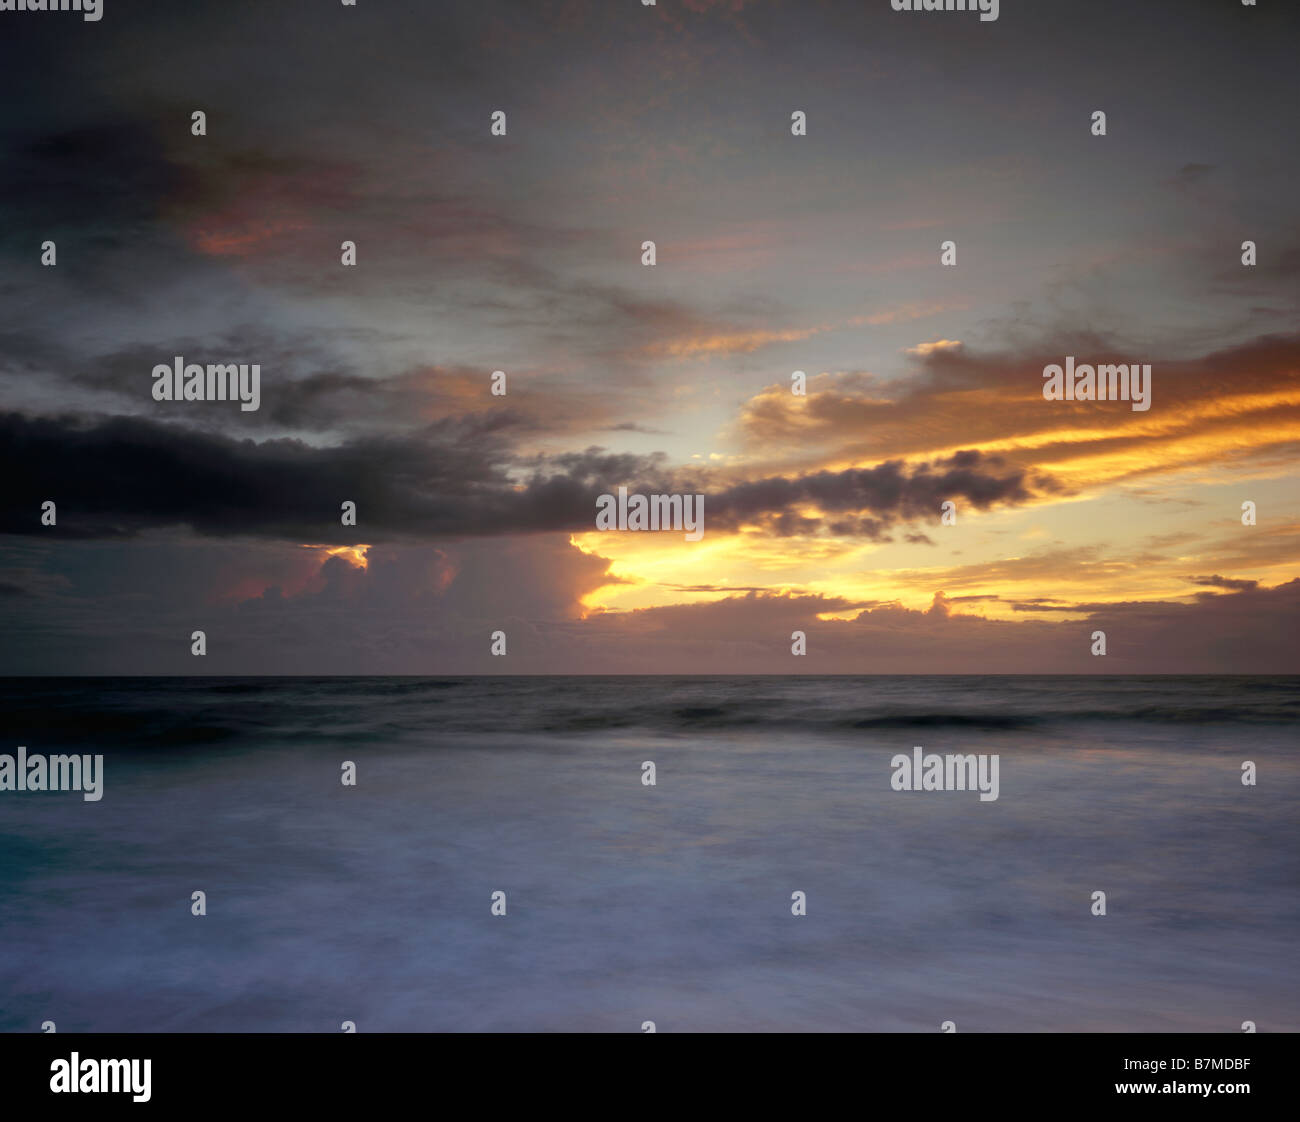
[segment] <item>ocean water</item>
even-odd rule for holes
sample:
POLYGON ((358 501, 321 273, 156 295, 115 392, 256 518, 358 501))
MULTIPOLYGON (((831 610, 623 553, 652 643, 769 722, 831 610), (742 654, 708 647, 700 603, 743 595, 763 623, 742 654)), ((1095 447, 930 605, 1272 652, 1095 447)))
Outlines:
POLYGON ((0 1030, 34 1032, 48 1019, 62 1031, 268 1032, 407 1031, 637 1031, 649 1020, 661 1031, 935 1031, 950 1019, 960 1032, 1238 1031, 1250 1019, 1261 1032, 1300 1030, 1300 757, 1300 677, 1181 677, 0 679, 1 754, 102 753, 105 794, 95 803, 74 792, 0 792, 0 1030), (982 802, 974 791, 893 791, 890 759, 917 746, 934 753, 999 754, 999 799, 982 802), (356 762, 358 786, 340 784, 342 761, 356 762), (1257 786, 1241 784, 1242 761, 1258 765, 1257 786), (207 893, 207 915, 191 915, 193 891, 207 893), (506 916, 491 915, 492 892, 506 892, 506 916), (791 915, 794 891, 806 893, 807 915, 791 915), (643 761, 656 763, 656 786, 641 783, 643 761), (1107 915, 1090 913, 1096 890, 1106 892, 1107 915))

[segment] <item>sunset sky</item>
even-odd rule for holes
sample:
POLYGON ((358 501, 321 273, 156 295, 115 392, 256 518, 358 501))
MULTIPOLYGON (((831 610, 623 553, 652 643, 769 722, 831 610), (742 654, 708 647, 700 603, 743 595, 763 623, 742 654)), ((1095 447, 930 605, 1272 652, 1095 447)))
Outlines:
POLYGON ((887 0, 568 0, 564 2, 106 2, 100 23, 69 13, 0 13, 0 495, 0 672, 11 674, 1296 672, 1300 590, 1300 169, 1296 5, 1228 0, 1004 0, 996 22, 968 13, 894 13, 887 0), (705 495, 705 536, 596 531, 595 501, 618 489, 705 495), (261 406, 152 400, 152 368, 180 356, 188 362, 261 364, 261 406), (1043 366, 1065 360, 1151 364, 1151 404, 1044 401, 1043 366), (342 501, 357 502, 358 526, 339 525, 342 501), (808 656, 790 655, 793 630, 808 633, 808 656), (206 631, 208 655, 190 655, 191 631, 206 631), (488 653, 496 629, 509 636, 505 659, 488 653), (357 266, 340 265, 341 241, 357 243, 357 266), (1108 656, 1090 654, 1092 631, 1107 632, 1108 656), (489 135, 494 110, 507 113, 507 136, 489 135), (57 502, 57 526, 40 525, 44 500, 57 502), (493 370, 507 372, 507 396, 490 393, 493 370), (807 372, 807 396, 791 394, 791 372, 807 372), (793 111, 807 113, 807 136, 790 135, 793 111), (192 111, 207 113, 207 136, 191 135, 192 111), (57 266, 41 266, 43 241, 57 243, 57 266), (956 268, 939 264, 945 240, 956 242, 956 268))

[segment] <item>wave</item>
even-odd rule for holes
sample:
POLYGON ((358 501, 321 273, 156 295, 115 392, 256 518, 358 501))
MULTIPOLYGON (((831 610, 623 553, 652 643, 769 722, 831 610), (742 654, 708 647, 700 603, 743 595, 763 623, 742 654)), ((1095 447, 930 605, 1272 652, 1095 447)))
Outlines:
POLYGON ((672 735, 704 731, 800 732, 826 734, 915 729, 984 731, 1008 734, 1083 726, 1300 725, 1300 678, 805 678, 524 678, 0 679, 0 710, 8 742, 47 745, 95 743, 107 747, 151 749, 284 739, 319 741, 422 738, 455 733, 580 735, 627 729, 672 735))

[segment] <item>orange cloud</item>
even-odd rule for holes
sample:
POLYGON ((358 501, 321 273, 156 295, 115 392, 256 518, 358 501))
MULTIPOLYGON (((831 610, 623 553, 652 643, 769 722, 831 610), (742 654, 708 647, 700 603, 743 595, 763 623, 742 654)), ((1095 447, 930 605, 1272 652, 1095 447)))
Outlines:
POLYGON ((249 256, 266 243, 285 234, 295 232, 306 228, 306 223, 300 222, 285 221, 268 223, 238 223, 196 228, 191 234, 194 245, 203 253, 212 256, 249 256))
POLYGON ((826 329, 821 327, 779 331, 763 331, 733 332, 689 337, 652 345, 646 349, 648 353, 677 358, 722 354, 749 353, 773 343, 801 341, 826 329))

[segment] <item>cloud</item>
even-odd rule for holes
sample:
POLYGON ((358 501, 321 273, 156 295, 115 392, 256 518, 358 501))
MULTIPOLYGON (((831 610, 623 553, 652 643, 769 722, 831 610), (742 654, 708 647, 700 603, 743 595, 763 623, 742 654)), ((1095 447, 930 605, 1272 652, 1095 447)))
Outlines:
POLYGON ((317 447, 292 439, 253 441, 190 431, 138 418, 115 418, 88 422, 70 418, 33 420, 9 413, 0 417, 0 470, 15 481, 0 498, 0 527, 11 533, 40 533, 39 504, 49 498, 59 503, 61 535, 127 536, 149 528, 186 525, 207 536, 251 535, 301 541, 353 542, 458 534, 529 532, 592 525, 595 498, 608 478, 651 471, 654 458, 605 454, 597 449, 555 457, 553 474, 513 462, 502 435, 512 426, 508 415, 492 414, 433 424, 413 436, 364 436, 335 447, 317 447), (338 513, 344 499, 358 503, 360 531, 343 532, 338 513), (522 482, 510 476, 511 466, 528 473, 522 482))
POLYGON ((868 469, 769 477, 727 485, 722 479, 668 471, 661 455, 611 454, 595 446, 581 452, 521 457, 510 450, 508 436, 516 424, 508 412, 469 415, 437 422, 409 435, 365 435, 327 448, 292 439, 240 440, 127 417, 90 421, 0 415, 0 473, 15 481, 0 498, 0 527, 11 533, 40 533, 39 504, 52 497, 59 505, 61 533, 121 537, 149 528, 186 525, 207 536, 251 535, 301 541, 350 541, 592 529, 597 497, 624 484, 644 493, 679 493, 707 487, 707 526, 714 532, 757 522, 779 537, 821 530, 877 538, 896 520, 937 512, 943 500, 961 499, 981 509, 1031 498, 1023 471, 1000 470, 999 459, 971 451, 909 469, 896 460, 868 469), (356 502, 360 527, 354 532, 338 525, 342 501, 356 502))
POLYGON ((776 535, 808 534, 824 526, 833 533, 880 537, 887 526, 900 519, 937 515, 944 501, 961 499, 982 510, 1000 503, 1025 503, 1033 496, 1024 472, 1004 469, 999 458, 964 451, 942 460, 909 468, 900 461, 888 461, 873 468, 825 471, 795 476, 772 476, 738 484, 707 496, 709 526, 730 529, 755 520, 776 535), (869 512, 876 517, 836 520, 836 515, 869 512))
POLYGON ((826 462, 930 459, 963 448, 995 454, 1028 476, 1053 480, 1057 492, 1269 454, 1282 456, 1300 444, 1300 336, 1282 334, 1184 361, 1122 352, 1102 338, 1063 338, 1055 352, 993 353, 934 346, 922 359, 920 376, 896 383, 861 375, 821 375, 809 381, 807 397, 796 397, 785 385, 772 385, 744 404, 734 430, 744 447, 762 450, 766 462, 789 466, 813 459, 826 462), (1151 410, 1137 413, 1124 402, 1049 402, 1042 400, 1043 367, 1069 354, 1093 363, 1146 361, 1152 364, 1151 410))
POLYGON ((1189 578, 1194 584, 1237 591, 1250 591, 1258 588, 1259 582, 1254 580, 1236 579, 1226 578, 1217 574, 1212 576, 1194 576, 1189 578))
POLYGON ((562 535, 523 539, 471 539, 437 546, 413 543, 371 547, 365 569, 320 552, 267 542, 202 543, 188 537, 151 537, 147 542, 64 542, 46 547, 46 565, 60 577, 36 594, 6 598, 8 642, 0 650, 0 672, 11 673, 286 673, 663 673, 1047 673, 1297 673, 1300 661, 1291 630, 1300 602, 1300 580, 1269 588, 1223 592, 1189 604, 1161 603, 1105 604, 1072 621, 995 620, 962 611, 968 601, 936 589, 926 610, 877 603, 857 604, 844 597, 748 591, 714 601, 583 616, 581 596, 609 580, 608 563, 571 547, 562 535), (199 669, 188 653, 188 633, 199 625, 209 633, 209 654, 199 669), (510 652, 505 661, 489 656, 490 633, 505 630, 510 652), (795 629, 808 635, 808 656, 794 659, 788 644, 795 629), (1091 656, 1091 631, 1107 630, 1109 655, 1091 656))
POLYGON ((748 354, 773 343, 801 341, 817 333, 821 328, 780 330, 752 330, 674 339, 651 345, 647 352, 673 358, 685 358, 703 355, 736 354, 748 354))
POLYGON ((923 343, 905 349, 906 354, 926 358, 940 352, 960 350, 963 346, 963 342, 956 340, 941 339, 936 341, 923 343))

